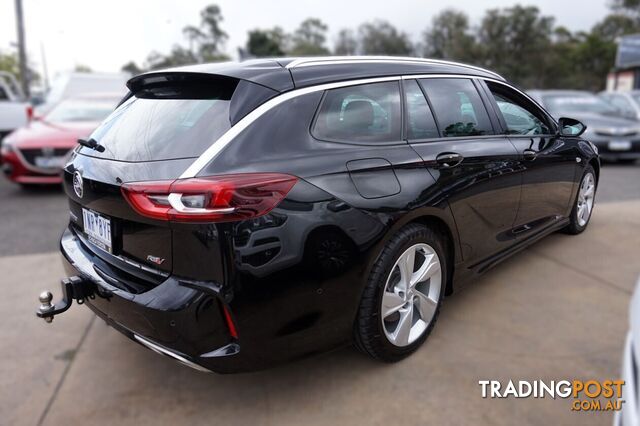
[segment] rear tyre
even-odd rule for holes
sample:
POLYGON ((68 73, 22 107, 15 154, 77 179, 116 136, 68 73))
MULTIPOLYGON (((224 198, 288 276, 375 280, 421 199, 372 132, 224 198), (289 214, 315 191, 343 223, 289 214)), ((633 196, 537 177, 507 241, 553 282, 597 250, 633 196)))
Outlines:
POLYGON ((597 183, 594 170, 592 166, 588 165, 585 169, 576 196, 570 218, 570 224, 564 230, 566 233, 574 235, 581 233, 586 229, 591 217, 595 201, 595 195, 597 183))
POLYGON ((357 348, 371 357, 386 362, 396 362, 408 356, 422 345, 435 325, 445 291, 447 274, 447 260, 443 237, 426 226, 419 224, 409 224, 399 230, 384 247, 369 276, 364 290, 354 327, 354 339, 357 348))

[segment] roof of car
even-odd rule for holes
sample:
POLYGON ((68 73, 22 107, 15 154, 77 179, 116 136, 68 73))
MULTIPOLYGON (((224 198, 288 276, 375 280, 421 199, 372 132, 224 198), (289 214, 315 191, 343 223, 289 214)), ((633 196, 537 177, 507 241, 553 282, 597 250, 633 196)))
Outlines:
POLYGON ((458 74, 504 80, 499 74, 476 66, 434 59, 402 57, 358 56, 336 57, 327 57, 286 58, 256 59, 239 62, 229 62, 192 65, 146 73, 132 78, 127 85, 131 88, 163 74, 187 73, 206 74, 235 78, 262 85, 279 92, 326 83, 348 80, 401 75, 442 74, 458 74))

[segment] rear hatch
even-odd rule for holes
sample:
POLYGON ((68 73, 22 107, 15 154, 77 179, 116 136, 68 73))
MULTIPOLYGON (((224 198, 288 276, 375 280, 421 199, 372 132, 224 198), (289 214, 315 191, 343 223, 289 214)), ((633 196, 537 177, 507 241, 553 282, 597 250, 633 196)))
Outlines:
POLYGON ((210 279, 221 273, 220 249, 201 239, 198 229, 204 224, 180 225, 164 220, 158 220, 138 214, 121 192, 122 185, 133 182, 171 182, 179 177, 199 155, 231 127, 230 112, 233 97, 240 80, 230 78, 197 76, 189 78, 182 75, 142 85, 132 94, 96 129, 91 138, 105 148, 103 152, 83 146, 78 149, 64 171, 64 187, 70 201, 71 228, 87 249, 98 256, 101 261, 95 264, 96 272, 109 282, 133 293, 141 293, 161 283, 171 274, 191 274, 191 279, 201 279, 200 273, 210 279), (198 265, 195 258, 205 259, 203 265, 198 265), (199 256, 199 251, 209 252, 209 256, 199 256))

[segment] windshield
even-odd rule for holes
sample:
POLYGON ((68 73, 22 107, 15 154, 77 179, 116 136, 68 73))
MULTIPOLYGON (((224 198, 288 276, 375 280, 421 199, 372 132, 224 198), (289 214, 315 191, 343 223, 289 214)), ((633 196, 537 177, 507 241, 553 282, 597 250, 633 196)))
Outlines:
POLYGON ((79 122, 99 122, 105 119, 113 110, 117 103, 117 99, 111 100, 66 100, 59 103, 50 113, 46 115, 45 120, 54 123, 79 122))
POLYGON ((593 113, 609 115, 616 115, 620 112, 614 107, 594 95, 586 94, 564 94, 562 95, 549 95, 543 96, 543 102, 549 111, 557 113, 575 112, 576 113, 593 113))
POLYGON ((105 152, 101 153, 85 148, 80 149, 83 154, 125 161, 150 161, 196 157, 203 153, 211 144, 230 128, 229 110, 230 100, 226 99, 158 99, 140 98, 134 96, 125 102, 104 121, 90 136, 105 147, 105 152))

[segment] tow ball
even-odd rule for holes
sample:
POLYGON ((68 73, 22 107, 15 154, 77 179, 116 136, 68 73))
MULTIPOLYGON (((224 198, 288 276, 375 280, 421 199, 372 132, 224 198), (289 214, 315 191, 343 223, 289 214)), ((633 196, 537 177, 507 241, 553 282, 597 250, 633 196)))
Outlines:
POLYGON ((40 305, 36 313, 38 317, 44 319, 48 324, 53 321, 54 316, 62 313, 69 309, 74 299, 79 304, 83 304, 86 298, 95 299, 96 288, 94 284, 77 276, 66 278, 61 281, 63 295, 62 300, 53 305, 51 303, 53 296, 51 292, 47 291, 41 293, 39 297, 40 305))

